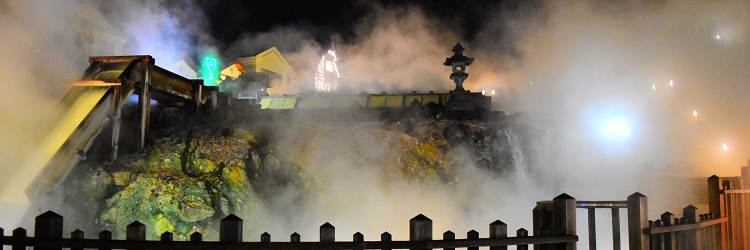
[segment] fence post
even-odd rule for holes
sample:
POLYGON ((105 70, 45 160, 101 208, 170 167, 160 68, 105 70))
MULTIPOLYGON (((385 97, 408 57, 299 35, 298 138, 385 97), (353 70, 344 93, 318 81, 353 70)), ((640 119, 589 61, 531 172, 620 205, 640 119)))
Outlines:
POLYGON ((357 250, 361 250, 363 249, 363 245, 362 244, 364 241, 364 237, 362 233, 358 232, 353 235, 353 242, 355 243, 359 243, 355 249, 357 250))
MULTIPOLYGON (((467 232, 467 238, 468 240, 472 240, 479 239, 479 234, 478 232, 474 230, 471 230, 467 232)), ((479 250, 479 247, 467 247, 467 250, 479 250)))
MULTIPOLYGON (((300 235, 296 232, 294 232, 294 233, 290 235, 290 242, 294 243, 298 243, 302 240, 301 239, 300 235)), ((292 248, 292 250, 295 250, 299 248, 297 248, 292 248)))
MULTIPOLYGON (((126 227, 126 240, 129 241, 142 241, 146 240, 146 226, 138 221, 134 221, 126 227)), ((139 248, 134 248, 137 249, 141 249, 139 248)))
MULTIPOLYGON (((27 230, 24 229, 19 227, 19 228, 16 229, 12 231, 12 236, 14 240, 22 240, 26 238, 27 236, 27 230)), ((13 245, 12 246, 12 250, 25 250, 27 246, 19 244, 15 244, 13 245)))
MULTIPOLYGON (((497 239, 502 238, 507 238, 507 224, 499 220, 496 220, 489 225, 489 238, 497 239)), ((507 250, 508 246, 490 246, 490 250, 507 250)))
POLYGON ((742 183, 741 188, 744 189, 750 189, 750 160, 748 160, 748 166, 742 167, 741 168, 741 177, 742 183))
MULTIPOLYGON (((432 241, 432 220, 421 213, 410 220, 410 241, 432 241)), ((411 249, 414 250, 423 250, 421 249, 411 249)))
MULTIPOLYGON (((576 235, 576 199, 565 193, 553 198, 553 231, 555 236, 572 235, 576 235)), ((562 243, 553 248, 571 250, 576 250, 576 242, 571 242, 569 243, 562 243)))
POLYGON ((202 234, 198 232, 194 232, 194 233, 190 235, 190 242, 201 242, 203 239, 202 234))
POLYGON ((649 236, 646 230, 649 226, 648 221, 648 215, 647 196, 637 192, 627 197, 628 223, 629 245, 631 250, 648 250, 650 245, 649 240, 649 236))
MULTIPOLYGON (((84 232, 79 229, 77 229, 72 232, 71 233, 70 238, 73 239, 84 239, 84 232)), ((69 250, 81 250, 84 248, 72 248, 69 250)))
MULTIPOLYGON (((676 240, 675 242, 676 237, 674 232, 669 232, 671 233, 667 233, 663 234, 663 242, 664 248, 670 250, 675 249, 676 245, 676 240)), ((674 216, 671 212, 666 212, 661 215, 661 220, 663 224, 663 226, 671 226, 674 220, 674 216)))
MULTIPOLYGON (((516 231, 517 235, 517 237, 521 238, 524 237, 528 237, 528 232, 526 229, 522 228, 521 228, 516 231)), ((524 245, 519 244, 518 246, 517 244, 517 250, 528 250, 528 245, 526 244, 522 244, 524 245)))
MULTIPOLYGON (((684 232, 687 240, 687 249, 698 249, 701 245, 701 241, 700 236, 697 229, 695 230, 691 230, 684 232)), ((699 222, 699 216, 697 207, 693 206, 694 205, 689 205, 683 209, 683 218, 685 218, 687 224, 694 224, 699 222)))
POLYGON ((167 231, 161 234, 163 235, 160 236, 160 240, 164 242, 169 242, 174 241, 173 233, 167 231))
POLYGON ((243 220, 235 215, 231 214, 226 217, 220 221, 220 225, 219 234, 220 242, 242 242, 243 224, 243 220))
POLYGON ((327 222, 320 226, 320 242, 335 242, 335 227, 331 224, 327 222))
POLYGON ((723 198, 720 193, 722 187, 720 181, 719 176, 713 175, 707 179, 708 186, 708 198, 709 212, 715 216, 720 218, 726 216, 722 208, 723 201, 722 203, 723 198))
MULTIPOLYGON (((106 230, 103 231, 98 234, 98 238, 99 240, 108 241, 112 240, 112 234, 110 231, 106 230)), ((99 249, 102 250, 112 250, 110 249, 99 249)))
POLYGON ((262 234, 261 234, 260 238, 261 242, 270 242, 271 240, 271 235, 269 233, 265 232, 262 234))
MULTIPOLYGON (((37 239, 62 239, 63 229, 63 217, 51 211, 48 211, 36 217, 35 220, 34 237, 37 239)), ((60 250, 63 248, 36 248, 34 249, 45 250, 60 250)))
MULTIPOLYGON (((392 240, 392 235, 390 233, 386 232, 385 232, 381 234, 381 242, 385 243, 387 242, 391 242, 392 240)), ((391 250, 391 248, 384 248, 381 250, 391 250)))
MULTIPOLYGON (((455 240, 455 233, 449 230, 449 231, 444 232, 443 236, 443 240, 455 240)), ((455 248, 445 248, 442 250, 455 250, 455 248)))

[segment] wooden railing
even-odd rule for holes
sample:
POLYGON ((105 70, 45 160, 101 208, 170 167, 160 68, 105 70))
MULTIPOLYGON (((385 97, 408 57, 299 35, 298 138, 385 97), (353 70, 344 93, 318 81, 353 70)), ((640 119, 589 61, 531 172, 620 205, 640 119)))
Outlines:
POLYGON ((242 242, 242 220, 233 214, 220 221, 219 241, 204 241, 200 233, 190 234, 189 241, 175 242, 171 233, 165 232, 159 241, 146 240, 146 227, 137 221, 127 226, 124 240, 112 239, 112 232, 102 231, 96 239, 86 239, 83 232, 79 230, 72 232, 69 238, 63 238, 62 217, 52 212, 45 213, 37 217, 33 237, 27 236, 27 231, 22 228, 14 229, 11 236, 6 236, 0 227, 0 246, 12 246, 12 250, 21 250, 32 247, 48 250, 66 248, 77 250, 85 248, 94 249, 280 249, 302 250, 317 249, 323 250, 348 249, 358 250, 365 249, 409 249, 422 250, 440 248, 447 250, 462 248, 476 250, 480 247, 488 247, 492 250, 501 250, 513 245, 522 250, 529 249, 529 244, 538 250, 555 249, 575 249, 578 238, 576 231, 576 208, 588 209, 589 249, 596 249, 596 209, 610 209, 612 213, 612 231, 613 249, 620 249, 620 209, 627 209, 628 236, 630 249, 642 250, 651 249, 750 249, 750 175, 747 167, 742 167, 742 177, 709 177, 707 181, 709 213, 700 214, 695 206, 691 205, 684 208, 679 219, 669 212, 662 213, 657 220, 649 220, 647 196, 636 192, 623 201, 578 201, 565 193, 550 201, 539 201, 533 211, 533 236, 524 228, 517 229, 515 237, 508 237, 507 225, 499 220, 489 224, 489 235, 485 238, 480 238, 478 231, 470 230, 463 239, 456 239, 456 234, 451 231, 444 232, 441 239, 433 239, 432 220, 421 214, 409 220, 409 241, 394 241, 388 232, 381 234, 379 241, 365 241, 362 233, 355 233, 350 241, 335 241, 335 226, 325 222, 320 228, 320 240, 316 242, 301 242, 299 234, 293 233, 287 242, 272 242, 270 233, 261 234, 260 242, 242 242))
POLYGON ((124 240, 112 239, 112 233, 108 231, 100 232, 97 239, 86 239, 82 231, 76 230, 71 233, 69 238, 63 238, 63 217, 50 211, 36 217, 33 237, 29 237, 26 230, 22 228, 14 229, 11 236, 5 236, 3 229, 0 229, 0 245, 11 246, 13 250, 21 250, 31 247, 46 250, 66 248, 77 250, 86 248, 91 249, 207 249, 215 250, 224 249, 248 249, 291 250, 317 249, 321 250, 350 249, 358 250, 365 249, 412 249, 419 250, 439 248, 450 250, 457 248, 466 248, 470 250, 476 250, 480 247, 488 247, 492 250, 503 250, 514 244, 519 249, 528 249, 529 245, 544 249, 574 249, 578 238, 575 234, 575 199, 565 194, 554 199, 552 203, 556 210, 548 223, 559 225, 547 235, 529 236, 526 229, 521 228, 516 231, 516 237, 508 237, 506 224, 498 220, 489 224, 489 236, 481 239, 478 232, 474 230, 468 231, 465 239, 456 239, 455 233, 448 231, 444 233, 441 240, 433 240, 432 220, 421 214, 411 219, 409 223, 409 241, 394 241, 388 232, 381 233, 379 241, 364 241, 364 235, 358 232, 354 234, 351 241, 335 241, 335 227, 327 222, 320 227, 320 238, 318 242, 301 242, 299 234, 293 232, 288 242, 272 242, 270 233, 262 233, 260 242, 243 242, 243 221, 236 216, 230 215, 219 222, 219 241, 203 241, 203 235, 197 232, 190 235, 189 241, 173 241, 173 233, 167 232, 162 234, 159 241, 146 240, 146 226, 136 221, 127 226, 124 240))

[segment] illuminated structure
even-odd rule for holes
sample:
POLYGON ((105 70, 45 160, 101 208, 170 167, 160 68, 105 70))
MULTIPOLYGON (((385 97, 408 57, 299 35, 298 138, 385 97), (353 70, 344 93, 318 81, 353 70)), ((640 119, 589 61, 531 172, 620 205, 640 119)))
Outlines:
POLYGON ((315 90, 318 92, 335 92, 337 87, 340 76, 336 63, 337 59, 336 53, 333 44, 331 44, 331 48, 326 54, 322 56, 315 75, 315 90))
MULTIPOLYGON (((281 86, 285 86, 287 82, 287 75, 291 69, 289 65, 277 48, 273 47, 254 56, 240 58, 234 61, 232 64, 220 71, 218 85, 222 92, 231 92, 234 98, 239 99, 248 99, 257 101, 262 96, 268 95, 269 88, 273 88, 273 84, 278 84, 281 86)), ((212 65, 211 61, 208 61, 206 65, 212 65)))

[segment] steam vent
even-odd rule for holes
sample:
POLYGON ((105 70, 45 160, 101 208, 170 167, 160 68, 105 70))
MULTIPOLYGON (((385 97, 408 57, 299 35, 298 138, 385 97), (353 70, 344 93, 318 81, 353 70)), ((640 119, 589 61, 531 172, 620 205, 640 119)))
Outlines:
POLYGON ((459 43, 457 43, 452 50, 455 54, 451 57, 446 59, 444 63, 445 66, 452 66, 452 73, 450 77, 454 82, 456 86, 454 92, 459 93, 465 92, 463 85, 464 81, 468 78, 469 74, 465 72, 467 67, 473 62, 474 58, 470 58, 464 55, 463 56, 463 51, 466 49, 459 43))

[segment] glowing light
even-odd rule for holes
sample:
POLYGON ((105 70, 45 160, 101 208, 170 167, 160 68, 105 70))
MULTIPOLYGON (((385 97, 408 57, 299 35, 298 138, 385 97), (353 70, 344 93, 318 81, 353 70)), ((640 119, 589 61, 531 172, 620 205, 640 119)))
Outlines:
POLYGON ((674 85, 673 80, 670 80, 669 83, 670 87, 673 87, 674 85))
POLYGON ((219 59, 214 54, 208 53, 210 54, 206 54, 202 57, 200 71, 201 78, 204 80, 204 84, 208 86, 212 86, 216 85, 219 80, 218 75, 219 77, 219 67, 221 63, 219 59))
POLYGON ((205 60, 205 64, 209 71, 209 79, 215 79, 215 77, 214 72, 217 67, 217 60, 212 58, 206 58, 205 60))
POLYGON ((653 90, 656 90, 656 84, 653 84, 652 87, 653 90))
POLYGON ((728 151, 728 145, 727 144, 723 144, 722 147, 722 148, 724 151, 728 151))
POLYGON ((716 40, 720 40, 721 38, 721 36, 720 35, 716 35, 715 38, 716 40))
POLYGON ((533 85, 533 82, 529 82, 530 85, 533 85))
POLYGON ((337 65, 336 66, 337 56, 335 50, 332 43, 331 49, 326 52, 326 54, 322 56, 315 73, 315 77, 314 82, 316 91, 321 92, 334 92, 336 91, 340 75, 337 65))
POLYGON ((601 126, 600 131, 602 137, 608 140, 615 141, 621 141, 626 139, 630 137, 632 132, 632 128, 629 121, 623 117, 615 117, 604 121, 601 126))
POLYGON ((481 91, 482 95, 485 95, 485 90, 483 90, 481 91))
POLYGON ((491 95, 495 95, 495 90, 491 90, 491 95))

